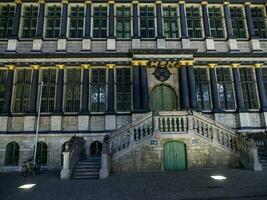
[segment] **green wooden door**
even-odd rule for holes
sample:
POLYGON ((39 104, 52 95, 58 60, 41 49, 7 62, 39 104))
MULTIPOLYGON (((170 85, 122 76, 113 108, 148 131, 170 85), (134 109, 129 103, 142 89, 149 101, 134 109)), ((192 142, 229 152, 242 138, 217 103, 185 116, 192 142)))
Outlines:
POLYGON ((164 169, 167 171, 177 171, 186 170, 186 162, 187 164, 186 157, 186 153, 185 144, 181 142, 175 141, 171 141, 173 142, 169 142, 164 145, 164 169))
POLYGON ((155 112, 162 111, 169 111, 176 110, 177 108, 177 100, 176 95, 173 89, 169 87, 164 85, 160 85, 153 89, 153 90, 150 96, 150 109, 155 112))

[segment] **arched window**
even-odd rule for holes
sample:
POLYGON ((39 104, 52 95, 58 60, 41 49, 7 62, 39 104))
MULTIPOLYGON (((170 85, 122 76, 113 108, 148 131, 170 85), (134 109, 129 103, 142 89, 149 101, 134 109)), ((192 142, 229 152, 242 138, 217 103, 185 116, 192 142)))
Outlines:
POLYGON ((10 143, 6 146, 5 161, 5 165, 8 166, 16 166, 18 165, 19 157, 19 146, 16 142, 12 142, 10 143))
POLYGON ((37 160, 42 164, 45 165, 47 162, 47 144, 43 142, 38 142, 37 146, 36 159, 37 160))

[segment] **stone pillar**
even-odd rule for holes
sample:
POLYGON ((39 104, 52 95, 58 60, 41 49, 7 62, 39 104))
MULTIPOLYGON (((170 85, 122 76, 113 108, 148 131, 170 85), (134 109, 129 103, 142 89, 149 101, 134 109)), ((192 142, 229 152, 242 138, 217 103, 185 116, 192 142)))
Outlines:
POLYGON ((42 45, 43 29, 44 25, 45 9, 45 1, 43 0, 39 0, 39 12, 37 22, 37 27, 36 36, 33 41, 32 51, 41 51, 42 45))
POLYGON ((216 73, 215 66, 216 68, 217 64, 210 64, 208 65, 210 74, 211 89, 212 95, 213 108, 213 112, 220 112, 223 110, 220 107, 219 96, 217 86, 217 82, 216 73))
POLYGON ((109 157, 108 153, 102 153, 101 156, 101 167, 99 177, 101 179, 108 178, 110 173, 110 168, 109 157))
POLYGON ((204 30, 205 35, 206 51, 215 51, 216 49, 215 50, 214 40, 212 36, 211 36, 209 20, 208 7, 208 2, 206 1, 202 1, 204 2, 201 2, 203 18, 204 30))
POLYGON ((39 72, 40 66, 38 65, 32 65, 33 70, 32 75, 31 89, 30 94, 30 98, 29 113, 37 113, 37 107, 38 91, 39 76, 39 72))
POLYGON ((149 110, 148 95, 148 88, 147 71, 147 67, 148 61, 141 61, 140 64, 140 72, 141 88, 141 108, 143 111, 147 111, 149 110))
POLYGON ((139 2, 137 1, 132 1, 133 17, 133 32, 132 45, 132 49, 139 49, 140 47, 140 39, 139 32, 138 19, 139 21, 138 16, 138 6, 139 2))
POLYGON ((187 74, 186 63, 187 65, 186 61, 180 61, 179 74, 180 92, 181 101, 180 99, 181 107, 181 109, 184 110, 188 110, 190 106, 189 94, 188 83, 187 74))
POLYGON ((114 69, 115 65, 113 64, 107 64, 108 72, 108 104, 107 113, 113 113, 113 114, 115 113, 114 104, 114 95, 115 97, 114 92, 114 69))
POLYGON ((234 36, 232 25, 231 17, 229 7, 230 2, 226 1, 225 0, 223 4, 224 14, 225 22, 227 34, 227 37, 229 46, 229 50, 232 51, 239 51, 237 47, 237 42, 235 37, 234 36))
POLYGON ((63 98, 64 82, 64 67, 66 66, 62 65, 57 65, 58 69, 57 85, 56 94, 56 103, 55 112, 58 113, 62 113, 63 111, 62 106, 63 108, 63 98))
POLYGON ((190 104, 190 108, 194 110, 197 108, 197 104, 196 91, 195 76, 194 77, 193 62, 195 61, 188 61, 187 64, 187 72, 188 78, 189 94, 190 104))
POLYGON ((82 92, 82 100, 81 113, 89 113, 88 107, 89 97, 89 73, 90 65, 88 64, 84 64, 83 66, 82 64, 83 71, 83 75, 82 92))
POLYGON ((160 1, 156 1, 156 13, 157 29, 157 49, 165 49, 166 47, 164 35, 163 30, 163 23, 162 12, 161 8, 162 2, 160 1))
POLYGON ((69 179, 71 175, 70 164, 70 152, 63 152, 63 169, 61 170, 60 177, 62 179, 69 179))
POLYGON ((7 51, 15 52, 17 48, 17 44, 19 32, 20 20, 21 14, 22 4, 21 0, 16 0, 15 3, 16 3, 15 14, 14 14, 12 30, 11 38, 8 39, 7 51))
POLYGON ((91 1, 85 1, 86 6, 85 21, 85 25, 84 36, 82 42, 82 51, 90 51, 91 49, 91 24, 92 26, 91 19, 91 1))
POLYGON ((107 41, 107 50, 110 51, 115 51, 116 49, 116 40, 114 34, 114 27, 115 23, 114 20, 115 22, 114 14, 115 10, 114 6, 115 2, 114 0, 110 0, 108 1, 109 9, 109 15, 107 16, 109 16, 108 20, 109 18, 109 23, 108 23, 109 25, 107 41))
POLYGON ((180 17, 181 33, 181 44, 183 49, 191 48, 190 47, 190 40, 188 35, 187 24, 186 14, 185 7, 185 1, 179 1, 179 11, 180 17))
POLYGON ((140 111, 141 107, 141 100, 140 96, 141 98, 140 87, 140 83, 139 62, 137 61, 132 61, 133 73, 133 111, 136 112, 140 111))
POLYGON ((253 23, 251 12, 251 2, 245 2, 245 11, 247 24, 248 34, 249 32, 249 37, 251 45, 251 50, 254 51, 261 51, 260 47, 260 43, 258 38, 255 35, 255 33, 253 23))
POLYGON ((236 104, 237 108, 237 111, 244 111, 244 104, 242 92, 241 80, 240 77, 239 68, 237 68, 241 65, 239 64, 234 63, 234 64, 230 65, 232 66, 233 75, 235 90, 236 101, 237 105, 236 104))
POLYGON ((10 108, 11 108, 12 93, 13 87, 14 72, 15 66, 13 65, 8 65, 7 68, 8 71, 7 78, 5 85, 5 88, 4 99, 2 112, 6 114, 9 114, 11 110, 10 108))
POLYGON ((260 109, 262 112, 266 112, 267 110, 267 105, 265 92, 265 88, 263 80, 262 70, 261 68, 263 64, 258 63, 258 64, 253 65, 255 66, 256 77, 257 81, 257 86, 259 95, 260 103, 260 109))
POLYGON ((67 47, 67 38, 66 40, 67 34, 67 29, 68 13, 68 0, 62 0, 63 6, 61 21, 61 25, 60 36, 58 39, 57 47, 57 51, 66 51, 67 47))

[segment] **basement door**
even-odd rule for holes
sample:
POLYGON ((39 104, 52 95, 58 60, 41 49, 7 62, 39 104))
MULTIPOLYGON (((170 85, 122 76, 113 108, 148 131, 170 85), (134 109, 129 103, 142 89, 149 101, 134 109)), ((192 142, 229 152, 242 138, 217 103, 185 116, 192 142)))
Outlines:
POLYGON ((150 103, 150 109, 155 112, 164 111, 170 111, 177 110, 177 98, 175 93, 173 89, 167 86, 163 85, 159 85, 153 89, 150 96, 150 100, 149 105, 150 103))
POLYGON ((170 141, 172 142, 167 142, 164 146, 164 167, 165 171, 177 171, 186 170, 187 161, 186 156, 186 151, 185 144, 181 142, 175 141, 170 141))

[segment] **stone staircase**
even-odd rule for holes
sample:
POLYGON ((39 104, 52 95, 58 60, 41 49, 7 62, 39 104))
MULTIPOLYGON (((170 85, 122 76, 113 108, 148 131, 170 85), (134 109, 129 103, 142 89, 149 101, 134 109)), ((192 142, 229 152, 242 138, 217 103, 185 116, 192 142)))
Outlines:
POLYGON ((74 168, 72 174, 72 178, 77 179, 98 179, 99 177, 99 173, 101 166, 101 157, 90 157, 85 160, 82 160, 77 163, 74 168))
POLYGON ((259 161, 262 166, 263 170, 267 170, 267 152, 259 152, 258 156, 259 154, 259 161))

